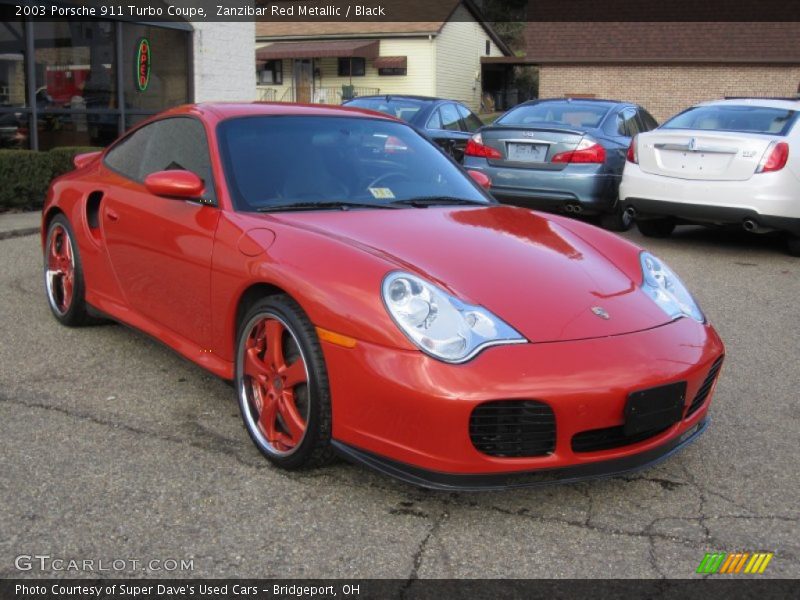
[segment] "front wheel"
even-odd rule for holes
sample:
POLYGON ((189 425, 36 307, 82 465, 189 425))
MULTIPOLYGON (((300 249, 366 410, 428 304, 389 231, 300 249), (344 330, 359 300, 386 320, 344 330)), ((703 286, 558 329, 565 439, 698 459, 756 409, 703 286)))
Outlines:
POLYGON ((236 386, 243 421, 249 435, 262 454, 279 467, 289 469, 318 466, 329 462, 333 456, 331 445, 331 416, 330 393, 323 355, 314 327, 298 304, 286 295, 267 297, 256 303, 247 313, 242 321, 237 339, 236 386))
POLYGON ((636 223, 639 230, 645 237, 662 238, 667 238, 674 230, 676 225, 673 219, 665 218, 658 218, 656 219, 637 220, 636 223))
POLYGON ((97 321, 88 314, 85 298, 85 282, 77 243, 71 226, 65 215, 59 214, 54 217, 48 227, 45 246, 44 265, 45 288, 51 312, 60 323, 67 326, 79 326, 93 323, 97 321))

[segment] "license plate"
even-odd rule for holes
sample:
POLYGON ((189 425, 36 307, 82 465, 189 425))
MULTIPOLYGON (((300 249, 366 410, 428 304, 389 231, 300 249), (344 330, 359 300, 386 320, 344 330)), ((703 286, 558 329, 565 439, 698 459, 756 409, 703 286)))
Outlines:
POLYGON ((679 382, 654 388, 633 392, 629 394, 625 409, 624 433, 628 436, 635 435, 643 432, 664 429, 681 420, 685 404, 686 390, 686 382, 679 382))
POLYGON ((548 145, 544 144, 516 143, 508 142, 508 160, 523 162, 544 162, 547 154, 548 145))

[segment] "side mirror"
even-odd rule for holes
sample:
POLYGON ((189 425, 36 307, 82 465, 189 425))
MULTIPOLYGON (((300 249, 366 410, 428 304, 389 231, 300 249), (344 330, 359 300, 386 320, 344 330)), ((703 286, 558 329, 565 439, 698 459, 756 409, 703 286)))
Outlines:
POLYGON ((484 173, 480 171, 472 170, 468 170, 467 172, 472 179, 482 188, 488 190, 491 188, 492 183, 490 178, 484 173))
POLYGON ((145 186, 149 192, 155 195, 173 198, 188 199, 195 199, 201 197, 205 187, 203 182, 198 175, 192 172, 184 170, 168 170, 153 173, 147 176, 144 181, 145 186))
POLYGON ((102 151, 96 151, 92 152, 78 154, 73 157, 73 164, 75 169, 79 169, 87 165, 99 157, 102 153, 102 151))

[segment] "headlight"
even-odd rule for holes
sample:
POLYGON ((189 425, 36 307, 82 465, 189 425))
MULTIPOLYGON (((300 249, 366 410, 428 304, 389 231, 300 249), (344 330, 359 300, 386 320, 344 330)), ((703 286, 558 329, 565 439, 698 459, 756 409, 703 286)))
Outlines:
POLYGON ((515 330, 485 308, 464 303, 438 287, 416 276, 402 272, 392 272, 384 280, 382 290, 384 302, 391 317, 408 338, 423 351, 445 362, 458 363, 467 361, 483 349, 492 345, 526 343, 526 339, 515 330))
POLYGON ((640 258, 644 280, 642 286, 643 291, 671 318, 675 319, 683 316, 687 316, 701 323, 705 321, 704 315, 696 302, 685 286, 675 273, 660 260, 648 252, 642 252, 640 258))

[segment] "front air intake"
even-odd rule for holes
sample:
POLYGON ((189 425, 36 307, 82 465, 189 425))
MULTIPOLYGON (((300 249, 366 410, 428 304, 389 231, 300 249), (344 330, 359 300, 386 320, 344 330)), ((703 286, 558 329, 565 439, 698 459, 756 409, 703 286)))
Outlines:
POLYGON ((483 403, 475 408, 470 416, 469 433, 474 447, 483 454, 499 457, 524 457, 545 456, 550 454, 555 450, 556 434, 555 414, 547 404, 531 400, 503 400, 483 403))
POLYGON ((702 407, 711 391, 712 388, 721 368, 724 359, 724 355, 716 359, 710 369, 706 378, 694 398, 686 413, 687 418, 690 416, 702 407))

